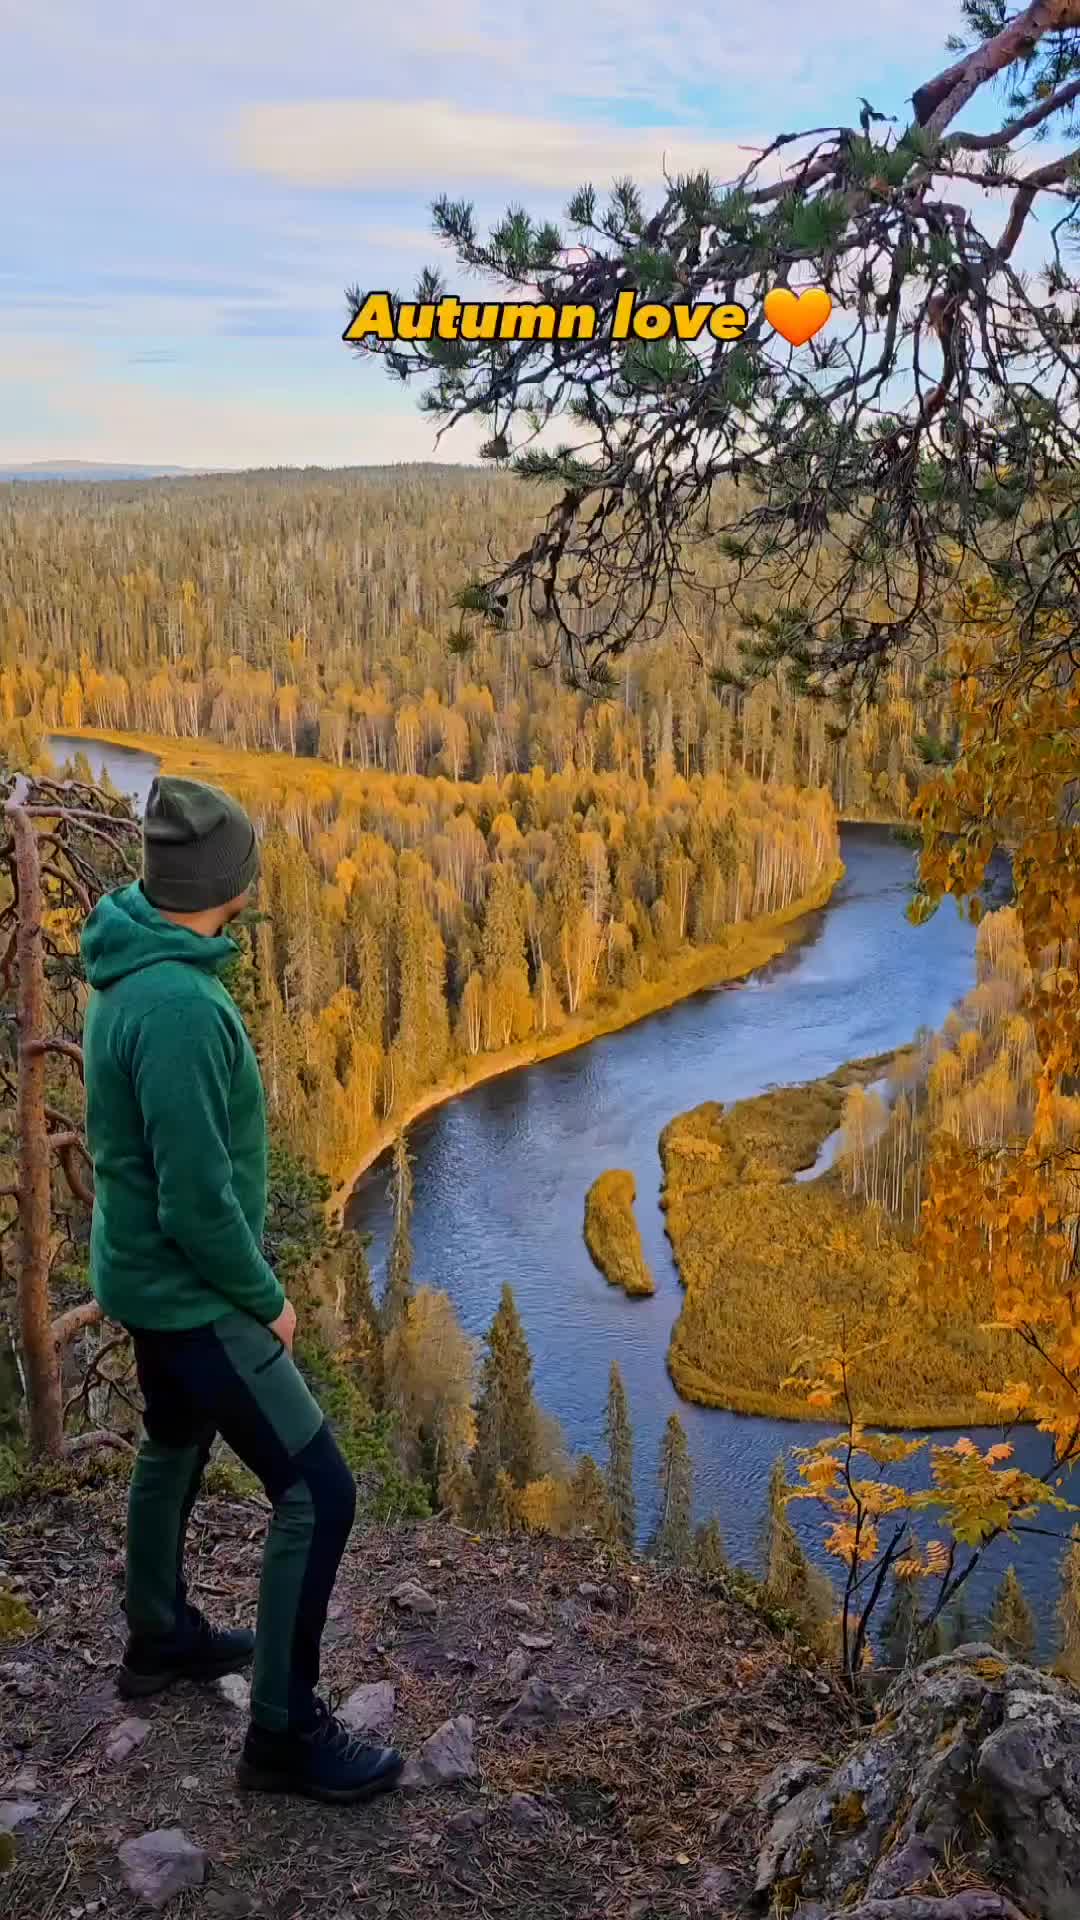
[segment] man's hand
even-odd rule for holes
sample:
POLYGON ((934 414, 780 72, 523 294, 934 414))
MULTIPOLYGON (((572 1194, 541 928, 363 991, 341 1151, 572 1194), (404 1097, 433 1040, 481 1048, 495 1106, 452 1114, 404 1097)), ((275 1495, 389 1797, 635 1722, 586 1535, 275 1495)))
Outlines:
POLYGON ((269 1323, 269 1330, 281 1340, 287 1351, 291 1352, 297 1323, 295 1309, 287 1298, 283 1310, 276 1319, 269 1323))

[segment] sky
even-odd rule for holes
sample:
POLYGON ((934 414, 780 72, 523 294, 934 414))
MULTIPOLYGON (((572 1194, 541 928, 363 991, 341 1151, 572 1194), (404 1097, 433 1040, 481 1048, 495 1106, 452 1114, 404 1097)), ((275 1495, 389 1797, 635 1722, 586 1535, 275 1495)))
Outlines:
POLYGON ((0 465, 62 459, 227 468, 474 459, 479 435, 466 423, 436 445, 434 425, 376 361, 363 361, 342 344, 347 284, 410 292, 422 264, 451 265, 431 236, 429 205, 439 192, 472 200, 484 225, 514 202, 556 219, 585 179, 602 189, 627 172, 653 192, 664 171, 706 165, 721 180, 745 165, 747 148, 784 129, 856 120, 860 96, 902 118, 913 87, 944 65, 952 12, 938 0, 684 0, 415 0, 399 6, 366 0, 117 0, 0 0, 0 465))

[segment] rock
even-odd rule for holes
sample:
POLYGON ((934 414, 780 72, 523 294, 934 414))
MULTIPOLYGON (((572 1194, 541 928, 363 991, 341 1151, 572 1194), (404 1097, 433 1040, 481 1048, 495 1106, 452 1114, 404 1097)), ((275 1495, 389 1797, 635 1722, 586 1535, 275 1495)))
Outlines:
POLYGON ((402 1610, 418 1616, 429 1616, 437 1613, 437 1602, 417 1581, 406 1581, 393 1592, 390 1597, 394 1604, 402 1610))
POLYGON ((113 1764, 119 1764, 141 1745, 151 1730, 150 1723, 133 1716, 121 1722, 112 1733, 105 1747, 105 1759, 113 1764))
POLYGON ((190 1792, 198 1790, 201 1784, 199 1777, 193 1774, 187 1774, 181 1777, 180 1784, 182 1790, 190 1792))
POLYGON ((545 1651, 551 1649, 555 1643, 552 1635, 540 1633, 522 1633, 518 1636, 521 1647, 533 1651, 545 1651))
POLYGON ((36 1768, 30 1765, 24 1765, 15 1775, 10 1783, 12 1792, 16 1795, 27 1794, 31 1795, 37 1791, 40 1785, 40 1777, 36 1768))
POLYGON ((736 1877, 732 1870, 715 1864, 706 1864, 702 1868, 696 1892, 695 1910, 702 1912, 728 1912, 736 1877))
POLYGON ((175 1894, 186 1889, 203 1886, 208 1857, 203 1849, 193 1844, 179 1827, 151 1831, 121 1844, 119 1855, 126 1882, 131 1892, 153 1907, 161 1907, 175 1894))
POLYGON ((842 1913, 818 1905, 798 1907, 795 1920, 1025 1920, 1016 1907, 1005 1896, 973 1889, 948 1897, 910 1896, 892 1900, 872 1899, 842 1913))
POLYGON ((769 1815, 775 1814, 797 1794, 809 1785, 819 1783, 824 1777, 825 1769, 813 1759, 796 1757, 780 1763, 761 1784, 755 1797, 755 1807, 769 1815))
POLYGON ((357 1686, 338 1710, 338 1717, 354 1734, 384 1733, 391 1725, 395 1711, 396 1693, 394 1686, 388 1680, 357 1686))
POLYGON ((507 1599, 505 1603, 506 1610, 517 1617, 528 1619, 532 1619, 532 1611, 528 1604, 516 1599, 507 1599))
POLYGON ((447 1821, 445 1832, 454 1838, 471 1838, 487 1824, 488 1816, 486 1809, 480 1807, 462 1808, 447 1821))
POLYGON ((41 1803, 31 1800, 0 1800, 0 1833, 11 1833, 38 1816, 41 1810, 41 1803))
POLYGON ((535 1797, 525 1792, 515 1792, 510 1797, 507 1807, 508 1817, 514 1826, 523 1830, 541 1828, 549 1825, 552 1817, 548 1809, 535 1797))
POLYGON ((551 1723, 560 1717, 564 1710, 564 1704, 561 1697, 549 1683, 535 1677, 530 1679, 521 1697, 501 1718, 497 1724, 497 1731, 509 1731, 551 1723))
POLYGON ((33 1698, 39 1690, 40 1676, 32 1664, 25 1661, 13 1660, 0 1664, 0 1680, 20 1697, 28 1699, 33 1698))
POLYGON ((216 1683, 218 1692, 230 1706, 239 1711, 246 1713, 250 1712, 250 1682, 241 1675, 234 1673, 219 1678, 216 1683))
POLYGON ((246 1920, 255 1910, 250 1896, 238 1889, 222 1888, 214 1888, 205 1896, 204 1907, 206 1912, 214 1916, 214 1920, 246 1920))
POLYGON ((438 1787, 477 1776, 474 1754, 474 1723, 471 1717, 462 1715, 444 1723, 423 1744, 417 1753, 408 1760, 400 1778, 402 1788, 438 1787))
POLYGON ((801 1882, 795 1869, 786 1874, 784 1870, 791 1860, 794 1838, 807 1831, 816 1832, 820 1821, 827 1819, 821 1791, 813 1786, 809 1786, 796 1795, 775 1818, 758 1857, 755 1894, 763 1905, 779 1879, 796 1880, 795 1891, 801 1891, 801 1882))
POLYGON ((509 1686, 516 1687, 522 1684, 532 1669, 533 1661, 530 1655, 524 1649, 516 1648, 510 1652, 505 1665, 504 1676, 509 1686))
MULTIPOLYGON (((563 1710, 570 1712, 587 1712, 592 1704, 593 1692, 591 1684, 585 1680, 571 1684, 563 1693, 561 1699, 563 1710)), ((603 1717, 615 1717, 626 1709, 623 1703, 612 1701, 609 1710, 603 1717)))
POLYGON ((601 1592, 601 1587, 591 1582, 581 1581, 577 1590, 580 1597, 589 1600, 599 1599, 601 1592))
POLYGON ((756 1892, 763 1905, 781 1884, 786 1900, 818 1901, 828 1916, 839 1908, 851 1920, 996 1920, 1010 1911, 997 1896, 971 1892, 929 1901, 911 1894, 946 1857, 964 1857, 990 1884, 1000 1886, 1028 1920, 1075 1920, 1080 1879, 1080 1696, 1059 1680, 1020 1663, 1010 1663, 989 1646, 977 1644, 944 1655, 894 1682, 882 1703, 881 1716, 828 1779, 807 1784, 777 1813, 758 1859, 756 1892))

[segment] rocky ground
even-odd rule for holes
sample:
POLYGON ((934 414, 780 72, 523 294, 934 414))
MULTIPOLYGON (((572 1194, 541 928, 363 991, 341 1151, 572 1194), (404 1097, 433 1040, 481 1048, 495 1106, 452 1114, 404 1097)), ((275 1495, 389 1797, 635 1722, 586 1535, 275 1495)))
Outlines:
MULTIPOLYGON (((167 1904, 169 1916, 268 1916, 272 1920, 438 1920, 441 1915, 483 1920, 660 1920, 693 1914, 732 1920, 753 1896, 757 1857, 777 1804, 762 1787, 784 1761, 837 1765, 851 1739, 851 1719, 828 1682, 801 1665, 754 1613, 695 1580, 609 1559, 587 1543, 480 1540, 438 1522, 355 1537, 340 1577, 325 1646, 324 1682, 343 1691, 355 1719, 387 1733, 414 1758, 410 1789, 365 1809, 333 1809, 237 1792, 232 1775, 244 1724, 243 1687, 234 1680, 208 1690, 185 1685, 131 1709, 115 1695, 114 1672, 121 1653, 122 1503, 110 1490, 0 1513, 0 1582, 29 1602, 39 1626, 28 1640, 0 1642, 0 1829, 14 1833, 14 1860, 0 1879, 0 1911, 11 1920, 110 1920, 167 1904)), ((251 1620, 265 1515, 256 1502, 212 1498, 201 1503, 192 1532, 194 1598, 219 1622, 251 1620)))

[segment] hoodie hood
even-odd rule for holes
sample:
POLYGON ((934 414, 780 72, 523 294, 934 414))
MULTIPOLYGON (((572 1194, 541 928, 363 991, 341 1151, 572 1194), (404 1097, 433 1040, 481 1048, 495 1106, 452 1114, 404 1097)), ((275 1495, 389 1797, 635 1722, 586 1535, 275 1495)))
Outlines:
POLYGON ((162 961, 178 961, 215 973, 238 953, 237 945, 228 935, 205 936, 167 920, 148 900, 137 881, 102 896, 83 925, 80 947, 86 978, 93 989, 106 988, 118 980, 162 961))

